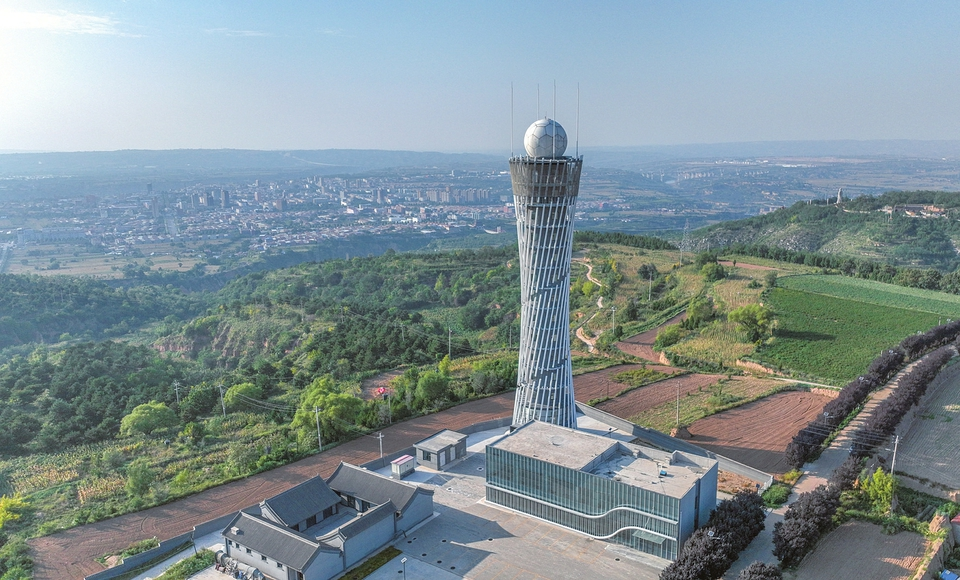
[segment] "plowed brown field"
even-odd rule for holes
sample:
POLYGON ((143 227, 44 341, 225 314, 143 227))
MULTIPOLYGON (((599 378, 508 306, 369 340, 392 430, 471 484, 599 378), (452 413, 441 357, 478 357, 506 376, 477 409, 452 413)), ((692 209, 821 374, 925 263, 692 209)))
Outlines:
POLYGON ((698 420, 688 428, 693 436, 691 442, 706 449, 768 473, 783 473, 789 469, 784 456, 785 447, 796 433, 821 412, 824 404, 830 400, 828 396, 802 391, 788 391, 775 394, 760 400, 698 420))
POLYGON ((657 333, 665 326, 678 323, 686 318, 686 312, 672 318, 659 327, 647 331, 633 336, 623 341, 615 343, 616 348, 629 355, 636 356, 654 362, 661 362, 660 353, 653 351, 653 344, 656 338, 657 333))
POLYGON ((905 531, 894 535, 884 535, 880 526, 860 521, 852 521, 844 524, 826 536, 819 544, 815 551, 807 556, 796 571, 795 580, 845 580, 853 578, 895 580, 909 579, 918 566, 925 550, 925 540, 922 535, 905 531))
MULTIPOLYGON (((614 396, 629 385, 617 382, 613 379, 614 375, 624 372, 643 368, 643 365, 619 365, 573 377, 575 400, 583 402, 606 396, 614 396)), ((677 372, 677 368, 660 365, 647 365, 646 368, 668 374, 677 372)))
MULTIPOLYGON (((689 374, 664 380, 638 388, 626 394, 598 404, 597 408, 614 415, 628 420, 642 412, 662 404, 676 400, 678 382, 682 396, 713 384, 725 376, 721 375, 689 374)), ((621 389, 626 386, 619 383, 612 383, 621 389)), ((624 367, 616 367, 621 370, 630 370, 624 367)), ((611 387, 611 395, 616 392, 611 387)))

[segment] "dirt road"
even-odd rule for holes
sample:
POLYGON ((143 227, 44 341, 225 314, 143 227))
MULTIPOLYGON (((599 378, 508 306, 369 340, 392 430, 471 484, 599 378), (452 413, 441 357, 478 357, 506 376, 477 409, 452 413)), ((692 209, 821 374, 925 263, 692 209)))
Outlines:
POLYGON ((633 336, 623 341, 615 343, 615 346, 624 353, 642 358, 657 363, 661 362, 660 358, 660 354, 653 350, 653 344, 656 338, 657 332, 665 326, 678 323, 686 318, 686 311, 672 318, 656 328, 647 331, 633 336))

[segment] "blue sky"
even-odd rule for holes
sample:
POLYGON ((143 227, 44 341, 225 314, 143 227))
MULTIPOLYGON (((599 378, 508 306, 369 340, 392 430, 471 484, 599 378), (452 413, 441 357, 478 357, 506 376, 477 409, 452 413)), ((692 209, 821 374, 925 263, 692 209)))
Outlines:
POLYGON ((164 0, 0 0, 0 150, 87 150, 193 148, 311 149, 352 148, 507 152, 510 147, 510 86, 514 86, 516 148, 527 125, 537 118, 537 90, 540 86, 540 114, 553 116, 554 82, 557 88, 557 117, 573 140, 576 132, 577 83, 580 87, 580 145, 586 147, 785 140, 960 139, 960 2, 738 2, 475 2, 376 2, 164 0))

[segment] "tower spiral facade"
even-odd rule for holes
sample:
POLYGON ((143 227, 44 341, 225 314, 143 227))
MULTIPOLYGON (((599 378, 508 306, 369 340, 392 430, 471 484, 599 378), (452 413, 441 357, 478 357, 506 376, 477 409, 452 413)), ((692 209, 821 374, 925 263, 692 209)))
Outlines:
POLYGON ((521 279, 521 323, 518 380, 513 418, 514 426, 534 419, 567 427, 576 427, 569 333, 569 295, 574 213, 579 187, 582 159, 563 156, 566 145, 566 135, 561 126, 551 119, 536 121, 527 131, 524 140, 527 155, 509 160, 517 221, 521 279))

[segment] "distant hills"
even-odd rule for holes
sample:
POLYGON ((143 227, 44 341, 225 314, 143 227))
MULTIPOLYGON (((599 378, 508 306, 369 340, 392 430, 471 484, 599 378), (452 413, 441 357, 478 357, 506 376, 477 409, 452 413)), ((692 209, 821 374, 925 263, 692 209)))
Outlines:
POLYGON ((837 204, 833 201, 818 200, 810 203, 802 202, 764 215, 716 224, 691 233, 688 243, 691 249, 696 251, 738 244, 762 244, 796 251, 832 254, 864 258, 899 266, 931 267, 950 272, 960 266, 957 242, 960 238, 960 194, 945 192, 922 192, 891 192, 878 196, 863 196, 837 204))
MULTIPOLYGON (((174 150, 121 150, 113 151, 0 153, 0 176, 72 176, 96 174, 194 176, 215 173, 298 172, 323 175, 353 173, 382 169, 408 167, 428 167, 470 169, 503 165, 507 153, 452 153, 346 149, 268 151, 234 149, 178 149, 174 150)), ((840 141, 786 141, 645 146, 637 147, 584 147, 579 150, 588 164, 597 167, 627 169, 654 161, 692 159, 775 157, 831 157, 882 156, 924 158, 960 158, 960 140, 942 141, 888 140, 865 141, 844 140, 840 141)))
POLYGON ((587 163, 597 167, 624 169, 632 169, 639 165, 645 166, 652 162, 672 160, 737 159, 770 157, 775 158, 793 157, 810 158, 837 157, 842 158, 861 157, 900 157, 934 159, 951 158, 960 160, 960 140, 923 141, 915 140, 873 140, 869 141, 839 140, 835 141, 778 141, 648 146, 636 147, 593 147, 580 149, 587 163))
POLYGON ((60 176, 102 174, 127 175, 204 175, 212 173, 231 173, 293 171, 322 175, 357 172, 396 167, 450 167, 465 168, 501 160, 493 155, 374 150, 350 150, 346 149, 270 151, 221 149, 183 149, 179 150, 130 150, 83 152, 23 153, 0 154, 0 176, 26 176, 47 175, 60 176))

